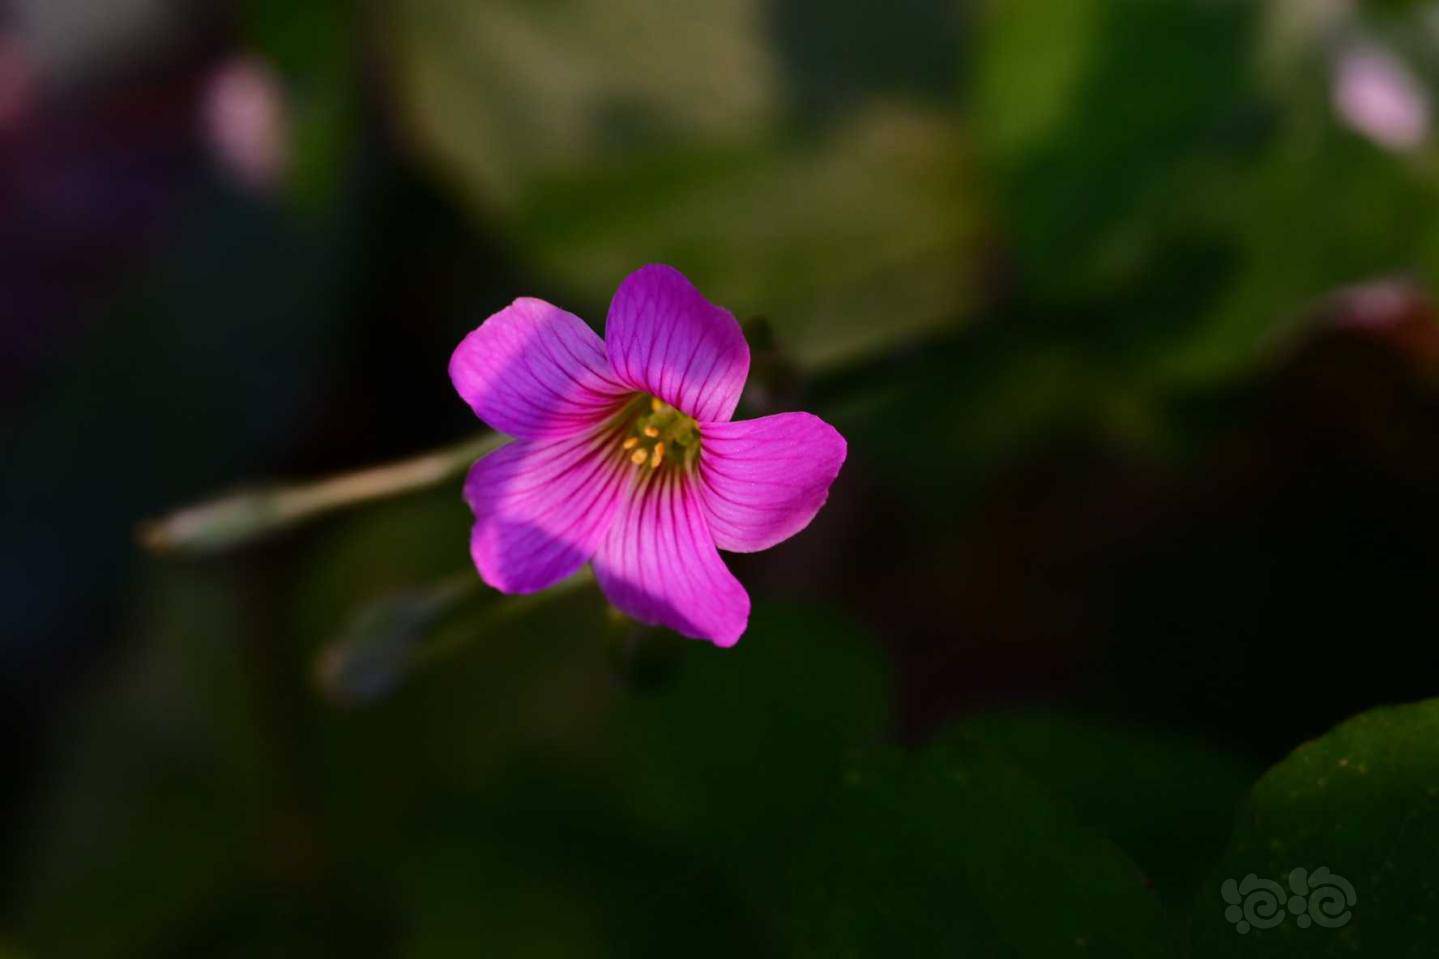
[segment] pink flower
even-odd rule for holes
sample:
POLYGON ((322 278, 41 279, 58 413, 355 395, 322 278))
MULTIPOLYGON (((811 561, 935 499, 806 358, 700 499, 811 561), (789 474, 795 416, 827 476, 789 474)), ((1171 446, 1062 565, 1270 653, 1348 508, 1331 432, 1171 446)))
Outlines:
POLYGON ((721 560, 716 549, 748 553, 775 545, 805 528, 825 501, 846 454, 846 442, 833 427, 809 413, 785 413, 744 421, 731 421, 749 370, 749 349, 732 314, 709 303, 681 273, 665 265, 649 265, 626 277, 610 304, 604 341, 576 316, 540 300, 524 297, 489 318, 461 342, 448 367, 455 388, 483 421, 517 439, 474 464, 465 483, 465 497, 475 515, 470 552, 483 580, 507 594, 542 590, 592 561, 598 583, 613 605, 636 619, 730 647, 746 629, 750 606, 746 591, 721 560))
POLYGON ((1346 124, 1379 145, 1394 150, 1410 150, 1421 146, 1429 136, 1431 111, 1429 97, 1419 82, 1402 62, 1382 48, 1365 46, 1348 51, 1341 58, 1335 74, 1332 97, 1335 110, 1346 124))
POLYGON ((19 40, 0 32, 0 134, 24 120, 34 107, 37 99, 38 79, 36 65, 19 40))
POLYGON ((260 193, 272 191, 279 185, 288 163, 289 144, 285 90, 279 77, 266 61, 250 56, 240 56, 223 63, 207 81, 202 104, 204 130, 209 146, 221 169, 241 187, 260 193))

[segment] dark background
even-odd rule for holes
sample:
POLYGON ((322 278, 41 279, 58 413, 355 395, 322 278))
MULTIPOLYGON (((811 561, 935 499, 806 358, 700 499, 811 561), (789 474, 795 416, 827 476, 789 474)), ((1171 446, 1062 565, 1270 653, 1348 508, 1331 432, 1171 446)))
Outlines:
POLYGON ((17 0, 0 17, 0 429, 3 440, 0 695, 5 761, 0 955, 1229 955, 1433 955, 1438 893, 1421 852, 1439 841, 1439 716, 1429 703, 1371 715, 1284 759, 1350 716, 1432 695, 1439 606, 1439 336, 1430 295, 1439 265, 1439 155, 1429 131, 1439 60, 1439 8, 1420 2, 1109 0, 975 2, 315 0, 17 0), (620 278, 647 261, 671 262, 744 322, 756 359, 740 415, 809 408, 845 433, 851 454, 825 510, 803 535, 763 555, 728 558, 756 601, 750 632, 729 652, 623 623, 589 582, 517 603, 482 588, 469 567, 458 478, 203 554, 143 550, 139 523, 243 485, 337 474, 464 440, 480 430, 444 373, 463 334, 517 295, 539 295, 598 323, 620 278), (1324 865, 1354 882, 1360 901, 1343 928, 1232 929, 1219 882, 1324 865))

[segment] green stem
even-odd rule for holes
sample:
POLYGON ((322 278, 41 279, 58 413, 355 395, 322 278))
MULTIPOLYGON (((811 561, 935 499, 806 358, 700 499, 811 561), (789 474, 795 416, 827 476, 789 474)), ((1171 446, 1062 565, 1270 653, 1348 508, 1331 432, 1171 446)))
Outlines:
POLYGON ((463 473, 477 459, 502 445, 506 439, 496 433, 487 435, 409 459, 307 483, 269 486, 240 492, 183 509, 141 525, 137 537, 146 548, 159 553, 202 554, 219 552, 245 545, 286 528, 349 506, 411 492, 440 483, 463 473))

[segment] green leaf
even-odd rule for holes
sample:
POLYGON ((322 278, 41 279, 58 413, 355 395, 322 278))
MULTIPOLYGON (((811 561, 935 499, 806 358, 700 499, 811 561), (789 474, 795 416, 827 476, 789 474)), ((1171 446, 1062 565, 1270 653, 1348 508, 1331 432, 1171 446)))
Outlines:
POLYGON ((15 911, 21 944, 38 955, 127 956, 150 953, 192 917, 225 898, 236 883, 254 875, 263 857, 266 821, 278 783, 259 740, 237 628, 244 615, 224 578, 197 570, 169 569, 147 578, 141 585, 145 599, 136 617, 145 635, 109 683, 89 697, 58 734, 65 746, 44 786, 42 814, 26 828, 27 877, 15 911))
MULTIPOLYGON (((480 215, 503 228, 529 262, 542 267, 576 294, 572 307, 602 310, 622 276, 645 262, 667 261, 686 272, 703 291, 743 317, 763 313, 791 355, 809 367, 827 367, 950 323, 973 299, 976 229, 957 105, 917 93, 859 96, 829 124, 789 111, 795 79, 757 1, 672 4, 662 0, 544 4, 455 0, 404 0, 386 7, 399 100, 419 143, 480 215)), ((905 63, 905 48, 888 51, 905 63)), ((902 29, 887 42, 904 43, 902 29)))
POLYGON ((815 836, 812 854, 792 881, 805 893, 793 927, 800 954, 817 956, 962 955, 1046 957, 1071 955, 1155 957, 1174 954, 1158 901, 1150 893, 1138 868, 1114 845, 1085 827, 1072 811, 996 751, 967 737, 955 737, 916 753, 880 752, 858 761, 848 770, 841 793, 815 836))
POLYGON ((1318 740, 1303 745, 1265 775, 1253 790, 1222 863, 1195 900, 1192 927, 1195 957, 1223 956, 1306 957, 1344 956, 1427 957, 1439 954, 1439 884, 1434 868, 1432 851, 1439 847, 1439 698, 1411 705, 1376 709, 1343 723, 1318 740), (1266 921, 1262 908, 1244 933, 1239 932, 1243 905, 1261 906, 1262 891, 1241 896, 1240 914, 1231 913, 1220 889, 1229 878, 1242 884, 1250 874, 1272 884, 1279 912, 1266 921), (1293 869, 1305 869, 1309 888, 1320 888, 1322 867, 1331 878, 1326 892, 1299 897, 1289 881, 1293 869), (1353 887, 1354 901, 1345 903, 1340 879, 1353 887))
POLYGON ((1234 810, 1262 770, 1254 761, 1227 753, 1198 738, 1085 716, 1045 710, 988 714, 964 720, 960 728, 977 740, 1004 751, 1017 765, 1056 795, 1071 803, 1081 823, 1118 844, 1139 866, 1165 905, 1187 905, 1222 853, 1232 831, 1234 810))
POLYGON ((1026 287, 1050 297, 1088 296, 1143 277, 1145 265, 1136 263, 1131 248, 1151 246, 1149 215, 1163 205, 1195 156, 1224 156, 1249 144, 1228 129, 1251 95, 1245 62, 1254 15, 1245 5, 1129 0, 1095 6, 1086 2, 1063 5, 1069 24, 1052 24, 1055 4, 1040 13, 1031 2, 989 18, 980 39, 989 70, 979 73, 977 95, 984 125, 978 131, 983 154, 997 180, 1001 213, 1026 287), (1039 62, 1038 74, 1001 97, 1005 65, 1027 35, 1040 35, 1039 17, 1053 34, 1022 60, 1039 62), (1115 277, 1114 260, 1125 264, 1124 277, 1115 277))
POLYGON ((1302 116, 1289 118, 1289 127, 1262 157, 1246 166, 1241 176, 1234 167, 1217 166, 1195 181, 1177 216, 1194 223, 1206 223, 1233 242, 1240 266, 1212 308, 1155 363, 1153 374, 1184 385, 1201 384, 1242 372, 1272 349, 1278 337, 1295 332, 1309 312, 1304 308, 1339 287, 1394 273, 1410 273, 1429 279, 1439 275, 1439 196, 1431 183, 1392 155, 1335 128, 1315 130, 1302 116))
POLYGON ((755 609, 748 632, 737 646, 726 651, 670 637, 665 642, 680 645, 676 674, 665 688, 651 695, 631 695, 619 704, 613 743, 621 751, 620 786, 635 812, 665 834, 681 834, 717 861, 728 864, 751 898, 775 900, 787 894, 783 870, 821 809, 850 751, 877 743, 887 725, 887 669, 875 641, 838 615, 820 608, 760 606, 755 609))
POLYGON ((349 0, 317 0, 299 5, 281 0, 251 0, 243 5, 241 29, 246 40, 276 64, 286 79, 292 156, 291 187, 297 201, 313 209, 334 200, 347 157, 357 140, 359 114, 356 93, 360 86, 358 74, 356 4, 349 0))
POLYGON ((990 163, 1013 159, 1060 128, 1081 89, 1080 82, 1095 53, 1097 28, 1103 12, 1096 0, 1074 0, 1060 5, 1040 0, 1005 0, 985 4, 976 24, 978 38, 970 96, 979 147, 990 163))
POLYGON ((427 831, 415 836, 397 872, 397 892, 407 911, 403 955, 415 957, 470 955, 568 957, 766 956, 774 954, 758 920, 720 875, 686 848, 671 842, 569 781, 548 779, 542 775, 519 775, 464 800, 430 805, 427 831))

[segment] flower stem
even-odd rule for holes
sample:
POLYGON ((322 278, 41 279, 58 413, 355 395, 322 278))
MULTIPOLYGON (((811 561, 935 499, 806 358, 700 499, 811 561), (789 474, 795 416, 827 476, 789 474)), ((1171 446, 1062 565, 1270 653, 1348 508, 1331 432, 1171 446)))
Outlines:
POLYGON ((505 437, 492 433, 409 459, 306 483, 268 486, 242 491, 176 511, 141 525, 137 535, 143 546, 155 552, 194 555, 214 553, 240 547, 289 527, 350 506, 414 491, 440 483, 464 472, 477 459, 502 445, 505 437))
POLYGON ((481 593, 482 582, 473 569, 466 569, 426 586, 390 593, 362 606, 338 637, 323 645, 314 661, 313 675, 319 688, 329 701, 338 705, 360 705, 384 698, 416 672, 447 661, 479 638, 506 627, 540 607, 571 594, 593 582, 591 571, 583 570, 542 593, 508 596, 490 605, 462 630, 442 629, 462 606, 481 593))

